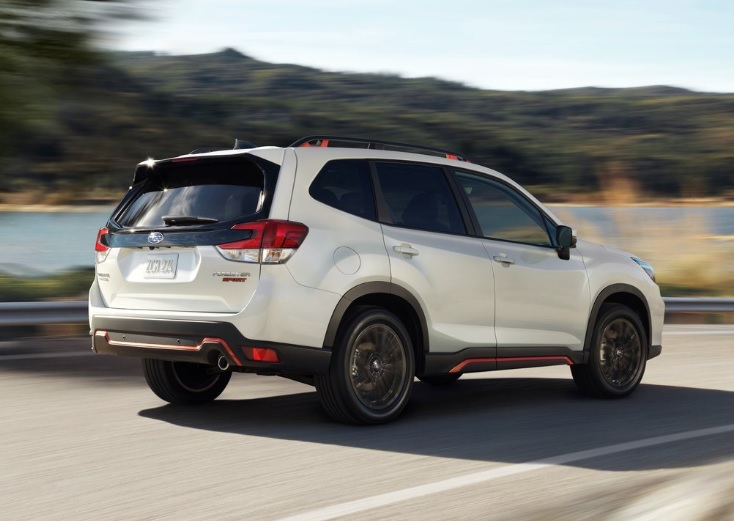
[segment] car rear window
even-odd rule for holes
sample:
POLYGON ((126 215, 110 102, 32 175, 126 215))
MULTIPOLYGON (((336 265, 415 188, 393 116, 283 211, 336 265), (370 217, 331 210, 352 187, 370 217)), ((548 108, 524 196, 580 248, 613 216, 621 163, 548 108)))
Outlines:
POLYGON ((202 160, 187 162, 170 162, 156 165, 130 203, 120 213, 115 220, 123 227, 156 227, 165 225, 164 217, 194 217, 218 222, 240 220, 256 214, 262 209, 263 200, 264 176, 262 170, 253 162, 238 158, 226 160, 202 160))

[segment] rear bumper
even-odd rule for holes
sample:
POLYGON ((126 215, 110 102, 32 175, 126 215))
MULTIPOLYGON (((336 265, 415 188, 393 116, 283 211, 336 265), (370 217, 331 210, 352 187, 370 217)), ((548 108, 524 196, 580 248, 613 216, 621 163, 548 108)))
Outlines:
POLYGON ((91 320, 92 348, 96 353, 175 361, 180 361, 216 365, 219 357, 224 356, 234 371, 264 374, 303 375, 324 374, 329 368, 331 350, 250 340, 243 336, 233 324, 225 322, 92 316, 91 320), (252 360, 247 356, 252 348, 268 348, 278 353, 279 362, 267 362, 252 360))

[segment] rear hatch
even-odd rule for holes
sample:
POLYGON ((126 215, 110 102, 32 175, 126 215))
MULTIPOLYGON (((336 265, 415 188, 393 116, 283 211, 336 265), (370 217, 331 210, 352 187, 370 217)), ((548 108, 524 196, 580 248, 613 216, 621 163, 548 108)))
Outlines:
POLYGON ((256 289, 260 278, 260 265, 252 247, 257 235, 263 232, 260 222, 268 217, 279 170, 278 165, 250 154, 221 156, 190 156, 161 161, 138 168, 134 185, 114 212, 105 228, 101 229, 97 243, 97 279, 103 299, 108 307, 121 309, 206 312, 239 312, 246 306, 256 289))

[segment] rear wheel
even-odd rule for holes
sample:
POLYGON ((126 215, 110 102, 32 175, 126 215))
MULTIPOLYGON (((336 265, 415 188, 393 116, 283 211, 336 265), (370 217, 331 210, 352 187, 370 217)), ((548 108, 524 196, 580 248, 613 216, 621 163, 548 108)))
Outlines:
POLYGON ((612 398, 628 396, 639 384, 643 376, 648 355, 648 346, 644 329, 638 315, 627 306, 616 304, 602 306, 592 337, 592 342, 589 349, 589 364, 571 366, 572 376, 579 389, 591 395, 612 398))
POLYGON ((152 359, 143 359, 143 366, 145 378, 152 391, 163 400, 175 404, 196 404, 210 402, 219 396, 226 387, 231 377, 231 372, 223 372, 212 366, 208 365, 185 362, 174 362, 152 359))
POLYGON ((379 309, 367 309, 354 316, 339 335, 327 375, 316 375, 315 382, 323 407, 332 418, 343 423, 374 424, 383 423, 393 420, 402 412, 410 397, 415 371, 415 359, 411 339, 401 320, 388 311, 379 309))

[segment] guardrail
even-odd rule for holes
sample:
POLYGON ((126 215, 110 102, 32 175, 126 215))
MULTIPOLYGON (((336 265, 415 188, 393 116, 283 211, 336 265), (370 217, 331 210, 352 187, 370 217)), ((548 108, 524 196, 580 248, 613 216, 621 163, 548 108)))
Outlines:
POLYGON ((734 312, 734 298, 680 297, 666 297, 664 299, 666 306, 666 313, 707 313, 734 312))
MULTIPOLYGON (((0 327, 63 324, 83 324, 88 322, 88 309, 86 301, 60 301, 58 302, 16 302, 0 303, 0 327)), ((666 306, 666 313, 673 314, 711 313, 734 312, 734 298, 710 298, 668 297, 664 299, 666 306)))
POLYGON ((60 301, 58 302, 12 302, 0 303, 0 327, 17 326, 49 325, 54 324, 82 324, 88 322, 88 301, 60 301))

